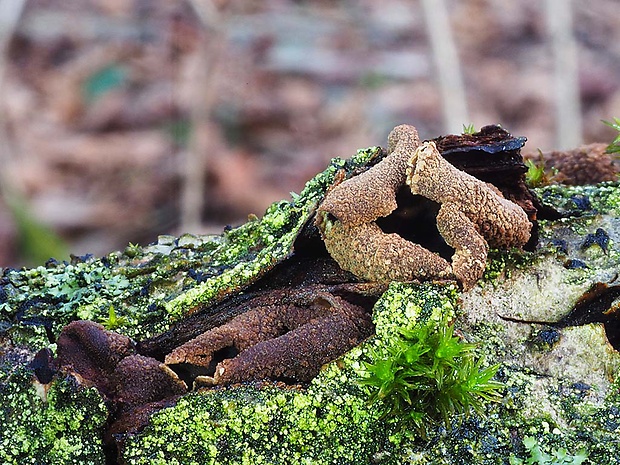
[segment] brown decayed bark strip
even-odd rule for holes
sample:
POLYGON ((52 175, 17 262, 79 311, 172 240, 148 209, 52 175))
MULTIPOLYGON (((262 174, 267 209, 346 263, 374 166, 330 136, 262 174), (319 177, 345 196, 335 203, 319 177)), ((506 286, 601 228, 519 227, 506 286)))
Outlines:
POLYGON ((175 349, 165 359, 166 364, 170 365, 184 363, 206 367, 210 365, 215 352, 230 347, 241 352, 259 343, 275 338, 308 322, 313 319, 324 317, 327 312, 322 308, 302 308, 291 305, 272 305, 254 308, 234 318, 229 322, 204 333, 175 349))
POLYGON ((227 384, 251 380, 286 378, 298 382, 306 382, 316 376, 322 365, 336 358, 372 333, 371 316, 361 307, 351 304, 339 297, 326 293, 319 292, 314 295, 311 305, 305 307, 290 305, 278 305, 254 308, 234 318, 225 325, 213 329, 179 347, 166 357, 166 363, 172 366, 184 363, 205 367, 212 365, 215 355, 223 349, 234 347, 239 354, 219 362, 214 369, 213 376, 200 377, 199 381, 215 384, 227 384))

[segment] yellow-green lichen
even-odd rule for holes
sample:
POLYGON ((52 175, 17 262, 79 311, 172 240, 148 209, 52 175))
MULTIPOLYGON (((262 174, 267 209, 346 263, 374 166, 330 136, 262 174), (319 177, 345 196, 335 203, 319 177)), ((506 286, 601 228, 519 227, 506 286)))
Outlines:
POLYGON ((19 368, 6 380, 0 384, 0 394, 2 401, 0 412, 0 463, 7 465, 43 464, 52 465, 102 465, 106 463, 102 443, 102 429, 107 419, 108 412, 100 395, 95 388, 78 387, 76 380, 70 377, 53 382, 44 397, 43 388, 36 390, 33 373, 23 368, 19 368))
POLYGON ((327 169, 310 180, 299 195, 293 195, 293 200, 277 202, 268 208, 262 219, 254 217, 242 226, 226 231, 222 236, 200 236, 176 238, 172 236, 161 236, 157 243, 144 247, 130 245, 123 254, 113 253, 98 260, 90 256, 74 258, 71 263, 50 261, 43 266, 27 270, 4 270, 0 278, 0 331, 6 332, 13 341, 39 347, 49 344, 50 334, 56 337, 63 326, 75 319, 101 320, 108 317, 110 305, 114 306, 116 314, 127 321, 118 331, 135 338, 146 338, 165 331, 172 322, 195 310, 198 305, 206 305, 243 288, 262 276, 291 253, 294 242, 338 172, 348 176, 381 158, 383 154, 379 146, 358 151, 350 160, 334 159, 327 169))
POLYGON ((571 186, 553 185, 535 189, 534 190, 544 204, 565 213, 584 214, 591 214, 601 212, 605 212, 616 216, 620 215, 620 183, 616 182, 605 182, 597 185, 575 186, 571 186))
POLYGON ((210 265, 224 267, 223 271, 195 287, 186 290, 180 295, 164 303, 166 311, 173 319, 179 318, 198 306, 211 304, 232 291, 241 289, 262 276, 291 253, 294 242, 302 227, 307 223, 329 186, 333 184, 336 175, 341 169, 345 175, 349 175, 381 156, 380 147, 372 147, 358 152, 351 160, 333 159, 329 167, 309 181, 299 195, 294 194, 291 202, 278 202, 269 207, 262 219, 254 218, 243 225, 224 234, 223 243, 212 253, 210 265))

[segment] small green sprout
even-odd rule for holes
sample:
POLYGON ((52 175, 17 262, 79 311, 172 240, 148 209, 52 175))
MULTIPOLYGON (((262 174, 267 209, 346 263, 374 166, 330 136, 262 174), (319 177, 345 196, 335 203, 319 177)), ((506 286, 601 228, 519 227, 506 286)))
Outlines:
POLYGON ((132 258, 133 258, 139 255, 141 251, 141 247, 139 244, 135 244, 131 242, 130 242, 128 246, 125 248, 124 253, 127 257, 132 258))
POLYGON ((539 159, 537 163, 530 159, 525 160, 525 164, 527 168, 527 171, 525 175, 526 184, 532 188, 546 186, 553 183, 558 171, 554 168, 551 169, 551 173, 545 171, 545 166, 544 157, 542 152, 539 148, 539 159))
POLYGON ((472 123, 468 125, 463 124, 463 134, 470 135, 474 134, 476 131, 475 127, 473 123, 472 123))
POLYGON ((525 163, 528 169, 526 173, 526 182, 528 186, 533 187, 539 187, 545 185, 546 176, 543 164, 538 164, 530 159, 526 159, 525 163))
POLYGON ((586 449, 581 449, 574 455, 569 455, 565 449, 561 448, 552 450, 551 455, 542 451, 536 438, 527 436, 523 439, 523 443, 529 454, 529 458, 525 459, 520 459, 511 454, 509 461, 510 465, 580 465, 587 459, 588 455, 586 449))
POLYGON ((603 123, 610 127, 614 129, 618 132, 613 142, 606 147, 606 152, 612 154, 616 154, 620 153, 620 118, 615 118, 613 122, 602 120, 603 123))
POLYGON ((128 319, 123 316, 119 317, 117 316, 113 305, 110 305, 108 318, 100 318, 100 323, 108 330, 114 330, 120 327, 128 325, 128 319))
POLYGON ((403 329, 383 346, 371 350, 371 361, 364 364, 365 377, 360 380, 361 384, 372 387, 370 402, 379 404, 384 418, 410 424, 424 437, 428 427, 443 423, 449 428, 453 415, 468 415, 472 410, 482 413, 484 401, 500 401, 503 384, 491 380, 497 371, 498 365, 482 368, 482 359, 474 360, 474 344, 463 343, 459 338, 454 336, 454 327, 445 320, 436 325, 426 325, 410 330, 403 329))

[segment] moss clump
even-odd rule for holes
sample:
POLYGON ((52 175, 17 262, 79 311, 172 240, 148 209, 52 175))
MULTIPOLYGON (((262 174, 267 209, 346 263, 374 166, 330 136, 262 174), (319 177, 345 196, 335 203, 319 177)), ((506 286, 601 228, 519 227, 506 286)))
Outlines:
POLYGON ((372 361, 364 363, 367 376, 361 379, 361 383, 371 387, 371 399, 373 406, 383 411, 383 417, 406 426, 411 426, 425 437, 428 427, 435 427, 441 421, 448 429, 454 416, 469 415, 471 409, 482 413, 484 401, 500 401, 502 384, 492 380, 500 365, 482 368, 482 359, 475 360, 473 352, 475 345, 464 343, 454 335, 454 327, 445 319, 436 324, 423 324, 412 330, 401 329, 399 334, 389 338, 385 346, 371 350, 372 361))
POLYGON ((95 388, 79 387, 75 378, 68 377, 52 383, 47 394, 43 395, 43 387, 36 389, 33 375, 31 371, 22 367, 13 372, 8 379, 0 384, 0 395, 2 402, 0 413, 0 463, 20 465, 29 464, 66 465, 72 464, 105 465, 102 441, 102 432, 108 413, 101 397, 95 388))

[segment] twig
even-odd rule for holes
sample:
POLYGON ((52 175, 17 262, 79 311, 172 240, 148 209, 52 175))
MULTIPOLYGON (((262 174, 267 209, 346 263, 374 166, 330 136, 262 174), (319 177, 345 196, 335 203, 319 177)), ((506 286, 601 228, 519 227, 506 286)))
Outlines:
MULTIPOLYGON (((0 95, 3 95, 4 89, 4 83, 7 65, 9 43, 17 28, 25 6, 26 0, 0 0, 0 95)), ((10 161, 12 159, 5 119, 4 109, 0 104, 0 164, 3 168, 0 171, 0 193, 5 195, 10 185, 10 179, 7 175, 7 168, 10 161)))
POLYGON ((445 128, 446 132, 458 133, 462 132, 463 125, 469 123, 465 93, 460 63, 452 33, 452 29, 449 20, 445 0, 422 0, 422 6, 434 60, 438 76, 444 116, 445 128))
POLYGON ((574 148, 582 143, 582 123, 578 76, 577 44, 573 32, 573 8, 570 0, 546 0, 548 29, 551 37, 551 42, 554 65, 555 109, 556 115, 556 149, 574 148))
POLYGON ((200 46, 199 54, 198 75, 193 77, 193 102, 190 113, 192 133, 183 169, 183 182, 181 202, 181 231, 186 232, 197 231, 201 228, 202 220, 202 212, 206 204, 206 182, 205 175, 210 149, 209 137, 213 134, 213 129, 210 123, 210 111, 216 99, 214 80, 214 72, 221 57, 225 41, 222 15, 211 0, 190 0, 191 5, 195 11, 205 29, 200 46), (209 41, 205 36, 209 33, 209 41))

